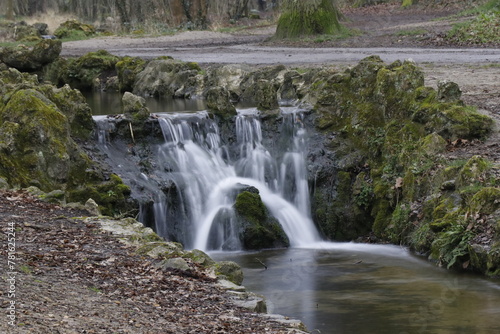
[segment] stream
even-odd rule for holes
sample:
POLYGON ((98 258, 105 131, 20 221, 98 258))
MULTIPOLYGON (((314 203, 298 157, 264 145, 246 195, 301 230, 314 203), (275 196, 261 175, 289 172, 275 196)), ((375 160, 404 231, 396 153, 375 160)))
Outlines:
MULTIPOLYGON (((157 114, 164 141, 150 146, 152 162, 156 169, 145 175, 138 166, 133 166, 126 150, 101 136, 99 146, 111 166, 124 180, 136 185, 133 191, 150 191, 151 202, 142 204, 140 220, 154 227, 158 234, 168 239, 182 242, 187 249, 197 248, 208 252, 214 259, 235 261, 243 268, 245 276, 244 284, 248 290, 265 296, 269 313, 277 313, 301 320, 312 333, 382 333, 386 334, 425 333, 444 334, 471 333, 500 333, 500 282, 473 275, 458 273, 438 267, 398 246, 323 242, 310 217, 306 164, 307 131, 301 120, 302 110, 282 107, 280 133, 286 145, 270 151, 263 143, 260 122, 254 109, 239 109, 235 121, 235 143, 230 147, 199 101, 174 100, 169 103, 148 98, 149 111, 157 114), (292 248, 247 252, 240 251, 238 223, 233 214, 234 191, 243 184, 257 188, 265 205, 279 221, 290 240, 292 248), (170 193, 159 190, 166 184, 175 186, 170 193)), ((119 95, 95 94, 87 97, 96 115, 120 113, 119 95)), ((95 116, 96 125, 107 131, 110 120, 103 116, 95 116)))
POLYGON ((391 334, 422 333, 445 334, 500 333, 500 285, 498 281, 489 280, 478 276, 452 272, 438 267, 424 259, 415 256, 399 246, 320 242, 314 249, 293 248, 255 252, 214 252, 209 254, 216 260, 229 260, 237 262, 243 268, 245 277, 243 284, 248 290, 265 296, 269 313, 281 314, 301 320, 312 333, 325 333, 348 334, 352 333, 391 334), (266 270, 260 261, 267 265, 266 270))

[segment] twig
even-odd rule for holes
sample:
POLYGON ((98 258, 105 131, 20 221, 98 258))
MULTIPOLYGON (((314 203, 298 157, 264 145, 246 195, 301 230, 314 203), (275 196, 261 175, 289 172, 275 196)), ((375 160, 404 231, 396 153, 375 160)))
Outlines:
POLYGON ((264 265, 265 270, 267 270, 268 269, 267 265, 260 260, 261 259, 255 258, 255 260, 261 264, 263 267, 264 265))
POLYGON ((133 143, 135 144, 135 140, 132 126, 131 122, 129 122, 129 127, 133 143))

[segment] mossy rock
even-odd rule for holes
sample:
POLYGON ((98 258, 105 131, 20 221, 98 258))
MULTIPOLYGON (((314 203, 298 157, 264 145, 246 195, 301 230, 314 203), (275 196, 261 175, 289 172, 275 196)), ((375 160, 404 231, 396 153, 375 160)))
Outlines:
POLYGON ((83 56, 76 59, 70 59, 67 65, 67 69, 63 75, 63 81, 71 86, 71 87, 83 90, 100 89, 101 80, 116 74, 115 71, 115 64, 119 61, 119 57, 115 56, 104 50, 100 50, 95 52, 90 52, 83 56))
POLYGON ((205 96, 207 107, 209 111, 218 116, 224 119, 232 118, 233 116, 237 115, 236 109, 232 103, 231 100, 229 91, 223 87, 217 86, 219 87, 211 87, 206 91, 205 96))
POLYGON ((237 195, 234 206, 237 216, 240 220, 242 225, 241 237, 243 245, 245 249, 257 249, 268 248, 285 247, 289 246, 289 241, 281 226, 277 220, 270 216, 258 192, 243 191, 237 195))
POLYGON ((133 90, 134 94, 142 96, 188 98, 194 95, 198 95, 202 81, 198 76, 198 71, 194 69, 192 65, 184 62, 165 57, 163 57, 150 61, 141 72, 137 74, 133 90))
POLYGON ((134 124, 141 124, 149 118, 150 114, 149 110, 146 105, 146 102, 144 98, 133 94, 129 92, 125 92, 122 98, 122 102, 123 112, 127 118, 131 119, 134 124))
POLYGON ((60 88, 56 88, 51 85, 41 85, 39 88, 48 98, 56 104, 59 109, 67 118, 70 124, 71 136, 75 138, 84 139, 88 139, 94 128, 94 122, 92 118, 92 111, 83 95, 79 90, 73 89, 66 85, 60 88))
POLYGON ((69 135, 69 126, 67 118, 52 101, 39 92, 33 89, 26 89, 15 92, 1 111, 0 116, 3 137, 1 141, 3 145, 2 166, 2 174, 8 178, 10 184, 22 186, 34 185, 38 186, 43 190, 50 190, 56 184, 63 183, 68 173, 70 164, 70 157, 68 153, 72 144, 69 135))
MULTIPOLYGON (((68 200, 72 202, 86 202, 90 197, 98 203, 100 211, 105 215, 113 216, 117 214, 122 214, 129 211, 131 208, 128 200, 131 190, 129 186, 125 185, 119 176, 115 174, 111 174, 109 180, 104 182, 82 183, 82 186, 74 186, 68 195, 68 200)), ((71 183, 74 184, 77 180, 77 176, 75 176, 71 183)), ((86 180, 85 174, 82 177, 86 180)))
POLYGON ((54 32, 54 35, 60 38, 68 38, 81 33, 85 36, 93 36, 96 32, 95 27, 89 24, 82 23, 76 20, 67 20, 61 24, 54 32))
POLYGON ((144 69, 146 65, 146 61, 138 57, 129 57, 127 56, 122 58, 117 62, 115 66, 118 78, 119 86, 119 91, 132 91, 138 73, 139 73, 144 69))
POLYGON ((478 191, 471 199, 470 208, 472 212, 486 214, 492 214, 500 209, 500 189, 493 187, 485 187, 478 191))
POLYGON ((216 274, 220 277, 228 280, 237 285, 241 285, 243 281, 244 276, 243 275, 243 271, 240 266, 236 263, 232 261, 220 261, 215 264, 216 274))
POLYGON ((11 47, 6 47, 0 48, 0 61, 11 67, 15 68, 21 71, 26 71, 30 72, 40 70, 43 66, 56 60, 59 56, 62 49, 62 41, 46 39, 41 41, 32 47, 21 44, 11 47))
POLYGON ((490 163, 485 159, 477 155, 470 158, 460 171, 457 178, 457 184, 459 187, 463 187, 477 185, 481 183, 483 178, 484 173, 490 168, 490 163))

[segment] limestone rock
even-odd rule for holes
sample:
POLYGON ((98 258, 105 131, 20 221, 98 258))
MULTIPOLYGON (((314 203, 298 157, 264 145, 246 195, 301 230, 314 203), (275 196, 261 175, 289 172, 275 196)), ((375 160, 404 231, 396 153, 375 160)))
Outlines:
POLYGON ((198 69, 194 64, 181 62, 171 59, 156 59, 152 61, 137 75, 133 90, 134 94, 144 96, 189 98, 198 94, 198 89, 201 84, 201 80, 198 76, 198 69))
POLYGON ((93 216, 100 216, 101 214, 98 205, 93 199, 89 198, 85 203, 85 209, 93 216))
POLYGON ((62 48, 62 43, 58 40, 51 40, 47 39, 41 41, 31 48, 22 44, 12 47, 5 47, 0 50, 0 60, 8 66, 15 68, 21 71, 33 71, 40 70, 44 65, 54 61, 58 58, 62 48))
POLYGON ((444 102, 458 102, 460 101, 462 92, 458 85, 454 82, 446 80, 443 80, 438 82, 438 97, 439 101, 444 102))
POLYGON ((122 98, 123 111, 127 118, 131 118, 133 122, 143 122, 148 118, 150 114, 149 110, 146 105, 145 99, 142 97, 133 94, 129 92, 125 92, 122 98))
POLYGON ((205 96, 208 110, 219 116, 223 118, 229 118, 237 114, 236 109, 230 100, 230 96, 229 91, 224 88, 219 86, 220 87, 213 87, 208 89, 205 96))
POLYGON ((218 275, 223 277, 235 284, 240 285, 243 281, 243 272, 240 266, 234 262, 232 261, 223 261, 216 263, 216 267, 218 275))

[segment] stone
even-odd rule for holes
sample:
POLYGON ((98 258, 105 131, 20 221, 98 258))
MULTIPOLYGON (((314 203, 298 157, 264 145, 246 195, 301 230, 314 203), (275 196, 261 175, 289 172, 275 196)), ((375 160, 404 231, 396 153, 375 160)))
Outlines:
POLYGON ((170 98, 174 97, 181 98, 196 96, 199 94, 199 88, 202 84, 199 79, 198 74, 198 69, 192 64, 174 60, 167 58, 160 58, 149 62, 145 68, 141 72, 137 74, 133 89, 133 93, 137 95, 143 96, 166 97, 170 98))
POLYGON ((29 72, 39 70, 45 65, 54 61, 58 58, 62 48, 62 41, 46 39, 41 41, 31 48, 22 44, 12 47, 5 47, 0 50, 0 60, 8 66, 15 68, 21 71, 27 71, 29 72))
POLYGON ((218 116, 225 118, 231 118, 237 114, 236 109, 230 100, 230 96, 229 91, 222 87, 218 86, 209 88, 205 94, 206 101, 208 110, 218 116))
POLYGON ((185 259, 178 257, 176 258, 172 258, 164 260, 161 264, 161 268, 165 270, 166 269, 178 269, 186 271, 191 269, 189 265, 185 259))
POLYGON ((146 102, 144 98, 133 94, 129 92, 125 92, 122 97, 123 112, 127 118, 131 118, 134 123, 138 123, 143 122, 150 117, 150 112, 146 105, 146 102))
POLYGON ((440 102, 458 102, 460 101, 462 92, 458 85, 454 82, 446 80, 443 80, 438 82, 438 91, 437 95, 440 102))
POLYGON ((232 261, 222 261, 216 263, 216 267, 217 275, 222 277, 237 285, 241 285, 243 281, 243 272, 240 266, 236 263, 232 261))
POLYGON ((89 198, 85 203, 85 209, 88 211, 91 216, 100 216, 101 214, 98 204, 91 198, 89 198))

